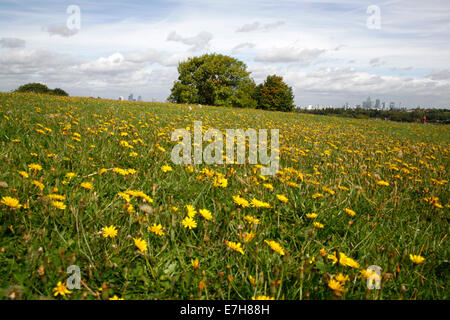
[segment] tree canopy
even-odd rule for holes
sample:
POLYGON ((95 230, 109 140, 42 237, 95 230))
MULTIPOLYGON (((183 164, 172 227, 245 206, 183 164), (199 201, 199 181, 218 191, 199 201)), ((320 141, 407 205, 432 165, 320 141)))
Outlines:
POLYGON ((294 107, 292 89, 283 82, 282 78, 274 75, 267 77, 265 83, 257 86, 247 70, 244 62, 232 57, 220 54, 207 54, 197 57, 191 57, 187 61, 179 63, 178 68, 179 77, 174 83, 168 101, 176 103, 197 103, 209 105, 254 108, 269 110, 292 111, 294 107))
POLYGON ((209 105, 243 107, 256 107, 256 102, 252 96, 255 86, 254 81, 249 77, 250 72, 246 71, 246 65, 241 61, 229 56, 218 54, 206 54, 199 57, 193 57, 184 62, 180 62, 178 68, 179 76, 177 81, 175 81, 168 100, 172 102, 181 103, 197 103, 209 105))
POLYGON ((292 111, 294 108, 294 97, 292 88, 290 87, 284 82, 282 77, 274 75, 269 75, 263 84, 258 85, 256 89, 256 93, 258 108, 266 110, 292 111))

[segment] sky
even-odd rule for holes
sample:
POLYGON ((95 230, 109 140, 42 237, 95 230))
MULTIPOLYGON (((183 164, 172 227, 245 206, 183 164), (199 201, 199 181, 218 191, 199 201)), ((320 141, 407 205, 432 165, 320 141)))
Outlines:
POLYGON ((42 82, 51 88, 60 87, 73 96, 89 96, 116 99, 120 96, 127 98, 130 93, 142 97, 144 101, 165 101, 178 74, 176 65, 190 57, 210 53, 218 53, 232 56, 244 62, 256 83, 262 83, 268 75, 279 74, 294 91, 296 105, 332 105, 338 108, 347 102, 351 105, 360 104, 369 97, 408 107, 431 107, 450 108, 450 0, 308 0, 248 0, 244 1, 230 0, 66 1, 37 1, 1 0, 0 5, 0 91, 10 91, 25 83, 42 82))

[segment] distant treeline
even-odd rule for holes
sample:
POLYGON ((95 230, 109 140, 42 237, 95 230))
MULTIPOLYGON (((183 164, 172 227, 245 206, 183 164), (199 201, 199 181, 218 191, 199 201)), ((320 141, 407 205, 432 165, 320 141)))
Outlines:
POLYGON ((424 122, 444 124, 450 124, 450 109, 424 109, 402 110, 375 110, 358 108, 354 109, 334 108, 326 108, 324 109, 314 109, 310 110, 302 109, 295 109, 296 112, 321 115, 329 115, 362 119, 374 118, 376 119, 406 122, 424 122))
POLYGON ((68 93, 61 89, 60 88, 50 89, 45 85, 40 83, 30 83, 23 85, 16 89, 15 92, 20 92, 22 93, 27 92, 31 92, 41 94, 46 94, 62 96, 69 96, 68 93))

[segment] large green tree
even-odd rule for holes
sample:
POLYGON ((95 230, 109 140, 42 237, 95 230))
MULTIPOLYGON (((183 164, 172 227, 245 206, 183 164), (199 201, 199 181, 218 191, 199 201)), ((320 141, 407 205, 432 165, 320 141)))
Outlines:
POLYGON ((207 54, 197 57, 191 57, 187 61, 179 63, 178 67, 179 79, 175 81, 168 100, 177 103, 198 103, 208 105, 241 107, 256 107, 256 100, 254 99, 255 87, 254 81, 249 77, 250 72, 246 71, 246 65, 242 62, 232 57, 220 54, 207 54))
POLYGON ((256 88, 256 94, 255 94, 257 102, 258 103, 257 108, 265 110, 292 111, 294 108, 294 97, 292 88, 284 82, 282 77, 274 75, 269 75, 263 84, 258 85, 256 88))

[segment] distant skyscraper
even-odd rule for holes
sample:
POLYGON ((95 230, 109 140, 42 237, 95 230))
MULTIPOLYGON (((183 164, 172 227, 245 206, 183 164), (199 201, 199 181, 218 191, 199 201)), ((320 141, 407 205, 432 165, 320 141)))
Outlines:
POLYGON ((380 108, 380 100, 378 99, 376 99, 375 106, 376 109, 380 108))
POLYGON ((395 102, 390 102, 390 106, 389 104, 390 109, 395 109, 395 102))
POLYGON ((128 101, 134 101, 133 94, 131 93, 128 98, 128 101))
POLYGON ((140 96, 139 95, 137 101, 142 101, 142 97, 140 96))
POLYGON ((368 109, 370 109, 372 106, 372 102, 369 96, 366 101, 363 101, 363 108, 368 109))

